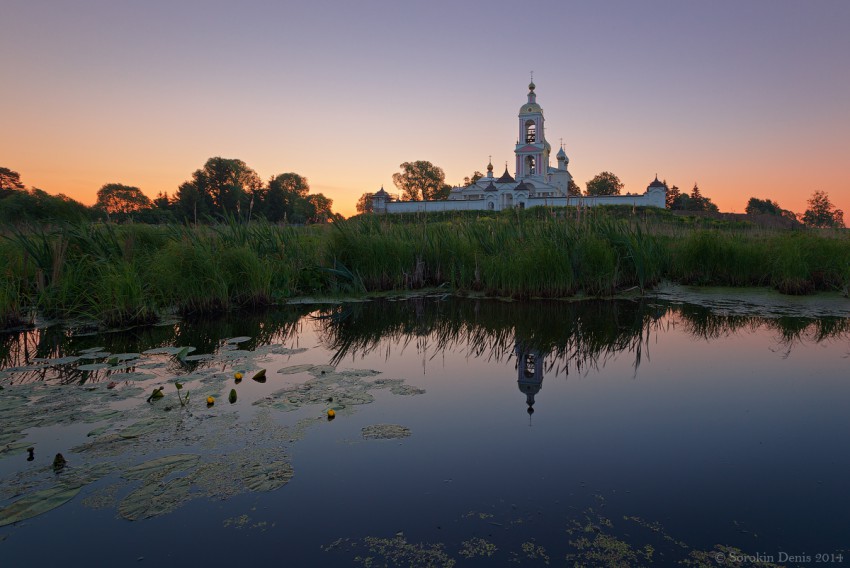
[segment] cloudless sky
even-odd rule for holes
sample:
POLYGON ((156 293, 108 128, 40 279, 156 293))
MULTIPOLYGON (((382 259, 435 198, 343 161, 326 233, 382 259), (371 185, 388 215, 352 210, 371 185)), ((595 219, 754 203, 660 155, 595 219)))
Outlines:
POLYGON ((393 192, 391 177, 403 161, 428 160, 445 169, 447 182, 456 185, 475 170, 484 171, 490 154, 499 175, 508 160, 512 174, 518 110, 525 100, 531 69, 546 119, 546 136, 556 152, 562 138, 579 187, 604 169, 619 175, 627 191, 642 192, 655 175, 690 192, 694 183, 724 211, 743 211, 749 196, 775 199, 785 208, 802 213, 813 190, 826 190, 835 204, 850 214, 850 2, 843 0, 598 1, 477 2, 323 1, 0 0, 0 67, 4 75, 0 98, 0 166, 20 172, 23 183, 92 204, 101 185, 112 182, 138 186, 151 197, 164 190, 170 194, 211 156, 242 159, 264 179, 289 170, 307 177, 312 189, 334 199, 334 210, 350 216, 359 195, 384 187, 393 192))

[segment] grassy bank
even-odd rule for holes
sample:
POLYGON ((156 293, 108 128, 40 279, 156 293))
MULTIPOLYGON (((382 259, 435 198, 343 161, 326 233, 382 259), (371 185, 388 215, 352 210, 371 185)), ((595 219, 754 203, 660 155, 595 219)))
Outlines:
POLYGON ((112 326, 154 321, 166 310, 183 314, 216 312, 236 307, 280 302, 293 296, 351 294, 441 286, 454 293, 476 292, 520 298, 537 297, 604 296, 630 287, 645 291, 662 279, 696 285, 771 286, 785 293, 801 294, 824 290, 846 290, 850 281, 850 240, 846 231, 765 230, 745 223, 682 218, 655 211, 607 210, 542 210, 483 215, 379 217, 366 216, 328 226, 297 227, 233 223, 198 227, 84 224, 6 231, 0 239, 0 326, 7 327, 38 313, 49 318, 84 317, 112 326))

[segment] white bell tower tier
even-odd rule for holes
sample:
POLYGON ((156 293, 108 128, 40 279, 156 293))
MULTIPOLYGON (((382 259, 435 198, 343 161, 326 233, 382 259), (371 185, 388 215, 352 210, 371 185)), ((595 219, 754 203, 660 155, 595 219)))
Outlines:
POLYGON ((535 178, 542 181, 544 175, 549 171, 549 156, 551 148, 549 144, 545 139, 544 118, 542 109, 536 101, 535 86, 533 81, 529 84, 528 101, 520 109, 518 116, 519 136, 515 149, 516 161, 516 179, 535 178))

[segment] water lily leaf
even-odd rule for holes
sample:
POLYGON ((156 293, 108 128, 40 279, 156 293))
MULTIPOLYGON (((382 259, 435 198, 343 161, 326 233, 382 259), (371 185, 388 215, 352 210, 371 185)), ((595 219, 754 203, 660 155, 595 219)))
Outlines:
POLYGON ((165 347, 161 347, 149 349, 143 352, 144 355, 177 355, 181 352, 185 350, 186 355, 187 354, 192 352, 197 348, 188 346, 184 347, 169 346, 165 347))
POLYGON ((79 492, 82 486, 71 487, 59 485, 54 487, 26 495, 4 508, 0 510, 0 527, 37 516, 60 506, 74 498, 79 492))
POLYGON ((81 358, 77 356, 67 356, 65 357, 60 357, 46 360, 46 362, 54 366, 59 365, 63 365, 72 363, 77 361, 81 358))
POLYGON ((118 433, 121 438, 135 438, 145 434, 156 430, 159 426, 159 421, 152 419, 144 420, 136 422, 125 428, 118 433))
POLYGON ((129 520, 138 520, 157 516, 168 513, 174 510, 190 497, 191 481, 185 478, 176 478, 166 483, 154 482, 146 484, 123 499, 119 505, 118 511, 122 517, 129 520))
POLYGON ((266 369, 260 369, 258 372, 253 375, 252 380, 259 382, 265 382, 266 380, 266 369))
POLYGON ((95 363, 91 364, 78 365, 77 369, 83 371, 95 371, 110 367, 110 365, 106 363, 95 363))
POLYGON ((0 456, 17 453, 23 453, 24 449, 31 445, 31 443, 26 441, 16 441, 0 446, 0 456))
POLYGON ((410 429, 403 426, 391 424, 376 424, 362 428, 361 434, 364 439, 399 439, 409 437, 411 433, 410 429))
POLYGON ((267 463, 248 463, 243 465, 241 469, 242 479, 246 487, 252 491, 271 491, 280 487, 288 483, 294 475, 294 471, 292 467, 288 462, 281 460, 277 460, 267 463))
POLYGON ((93 353, 97 352, 101 352, 105 349, 102 347, 93 347, 91 348, 83 349, 79 351, 80 355, 93 353))
POLYGON ((214 359, 216 357, 212 354, 199 354, 197 355, 190 355, 182 357, 182 360, 187 361, 206 361, 214 359))
POLYGON ((193 351, 194 351, 194 348, 190 347, 187 346, 180 349, 174 356, 179 359, 184 359, 187 355, 193 351))
POLYGON ((245 342, 250 340, 251 338, 252 337, 244 336, 240 336, 238 337, 230 338, 225 340, 226 345, 227 344, 236 344, 245 342))
POLYGON ((301 365, 297 365, 281 368, 277 373, 286 374, 292 374, 310 371, 315 366, 311 364, 303 364, 301 365))
POLYGON ((123 362, 141 357, 141 353, 121 353, 119 354, 115 354, 110 357, 120 362, 123 362))
POLYGON ((125 472, 122 476, 127 479, 142 479, 152 475, 163 476, 176 471, 180 471, 192 468, 199 462, 200 456, 196 454, 176 454, 150 460, 129 468, 125 472))
POLYGON ((237 393, 235 389, 231 389, 230 393, 229 394, 229 402, 232 404, 236 402, 237 398, 237 393))

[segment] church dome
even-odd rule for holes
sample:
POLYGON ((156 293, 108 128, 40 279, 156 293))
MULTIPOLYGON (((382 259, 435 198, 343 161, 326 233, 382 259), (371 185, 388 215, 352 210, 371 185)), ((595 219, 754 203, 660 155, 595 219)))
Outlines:
POLYGON ((389 197, 389 194, 384 190, 383 185, 380 190, 374 194, 374 197, 389 197))
POLYGON ((519 114, 538 113, 542 113, 542 107, 535 102, 530 102, 523 104, 519 111, 519 114))
POLYGON ((658 187, 662 188, 666 188, 666 185, 662 182, 658 180, 657 175, 656 176, 654 180, 648 187, 651 188, 658 187))

